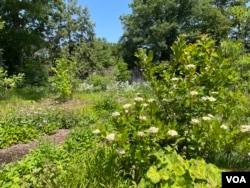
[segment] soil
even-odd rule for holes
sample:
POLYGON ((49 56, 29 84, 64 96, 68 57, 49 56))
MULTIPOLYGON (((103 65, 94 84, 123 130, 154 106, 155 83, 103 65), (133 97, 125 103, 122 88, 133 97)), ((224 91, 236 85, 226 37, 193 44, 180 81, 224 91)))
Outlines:
MULTIPOLYGON (((0 164, 3 163, 8 163, 14 160, 21 159, 24 155, 28 154, 31 149, 33 149, 39 145, 39 140, 35 140, 25 144, 22 143, 14 145, 4 149, 0 149, 0 164)), ((53 143, 55 145, 62 145, 66 137, 70 132, 70 130, 68 129, 61 129, 56 132, 56 133, 52 135, 47 135, 42 137, 44 138, 40 139, 44 141, 49 141, 53 143)))

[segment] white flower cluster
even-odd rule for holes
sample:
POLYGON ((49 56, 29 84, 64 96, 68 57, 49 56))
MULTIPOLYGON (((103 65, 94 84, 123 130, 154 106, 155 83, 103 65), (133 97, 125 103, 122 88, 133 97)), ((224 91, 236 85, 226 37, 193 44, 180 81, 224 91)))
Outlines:
POLYGON ((178 132, 174 130, 170 130, 166 133, 169 135, 173 137, 176 136, 178 136, 178 132))
POLYGON ((93 134, 100 134, 100 130, 98 129, 94 129, 96 130, 92 131, 93 134))
POLYGON ((206 121, 210 121, 211 119, 211 118, 207 116, 203 116, 205 117, 202 117, 202 120, 206 121))
POLYGON ((124 155, 125 154, 125 150, 121 149, 118 149, 117 152, 119 155, 124 155))
POLYGON ((145 133, 141 131, 138 131, 137 134, 139 137, 144 137, 145 135, 145 133))
POLYGON ((200 120, 198 119, 193 118, 192 120, 191 118, 191 124, 199 124, 200 122, 200 120))
POLYGON ((129 104, 124 104, 123 107, 125 110, 129 109, 132 105, 128 103, 129 104))
POLYGON ((216 92, 211 92, 212 95, 218 95, 220 93, 216 92))
POLYGON ((173 77, 172 79, 171 77, 171 81, 178 81, 180 79, 176 77, 173 77))
POLYGON ((146 121, 147 119, 147 117, 145 116, 139 116, 139 119, 142 121, 146 121))
POLYGON ((193 64, 189 64, 184 67, 187 69, 195 69, 197 67, 193 64))
POLYGON ((148 131, 150 131, 148 132, 154 134, 158 133, 159 129, 160 128, 154 127, 150 127, 148 131))
POLYGON ((112 115, 112 117, 116 117, 120 116, 120 113, 118 112, 113 112, 112 115))
POLYGON ((250 125, 242 125, 241 128, 242 126, 241 132, 250 132, 250 125))
POLYGON ((205 96, 201 98, 201 100, 206 101, 215 102, 216 100, 216 98, 207 96, 205 96))
POLYGON ((154 99, 148 99, 147 103, 148 101, 148 103, 152 103, 156 100, 154 99))
POLYGON ((193 96, 199 95, 198 94, 198 92, 196 91, 190 91, 190 95, 193 96))
POLYGON ((146 103, 141 104, 142 107, 147 107, 149 105, 146 103))
POLYGON ((224 130, 229 129, 227 128, 229 127, 224 124, 223 124, 219 127, 222 129, 226 129, 224 130))
POLYGON ((110 133, 112 134, 108 134, 106 137, 107 140, 111 142, 114 141, 115 137, 115 133, 110 133))
POLYGON ((134 100, 136 102, 142 102, 143 100, 143 98, 141 97, 135 97, 134 100))

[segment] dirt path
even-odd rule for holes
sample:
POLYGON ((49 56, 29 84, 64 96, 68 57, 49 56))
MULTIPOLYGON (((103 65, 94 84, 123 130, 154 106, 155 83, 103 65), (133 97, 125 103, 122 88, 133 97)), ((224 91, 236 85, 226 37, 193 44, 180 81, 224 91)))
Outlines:
MULTIPOLYGON (((5 149, 0 149, 0 164, 3 163, 8 163, 12 161, 14 159, 19 159, 23 157, 25 155, 29 153, 30 149, 32 149, 38 146, 39 142, 38 140, 34 140, 29 143, 25 144, 17 144, 5 149)), ((67 135, 69 134, 70 130, 68 129, 61 129, 56 132, 56 133, 52 135, 48 135, 43 137, 42 140, 45 140, 50 141, 56 145, 59 145, 63 143, 67 135)))

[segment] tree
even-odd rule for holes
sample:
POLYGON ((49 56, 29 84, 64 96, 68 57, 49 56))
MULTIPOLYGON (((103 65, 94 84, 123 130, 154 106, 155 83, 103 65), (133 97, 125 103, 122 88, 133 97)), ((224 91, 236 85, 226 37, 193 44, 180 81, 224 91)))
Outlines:
POLYGON ((154 61, 170 60, 171 52, 170 47, 177 38, 178 34, 185 34, 188 41, 193 43, 202 34, 208 34, 219 43, 221 39, 226 38, 231 34, 233 29, 232 14, 229 13, 229 8, 237 5, 236 1, 228 0, 218 0, 214 1, 210 0, 157 0, 153 1, 147 0, 133 0, 130 6, 132 10, 132 14, 123 16, 122 15, 121 20, 124 26, 124 33, 120 40, 120 43, 123 47, 124 60, 132 66, 135 59, 133 54, 137 48, 146 48, 154 51, 154 61))
POLYGON ((24 64, 25 58, 33 56, 36 51, 46 46, 47 41, 45 40, 45 36, 50 26, 49 20, 53 17, 53 9, 63 2, 60 0, 56 1, 44 0, 22 0, 24 1, 15 0, 11 1, 7 0, 2 0, 0 3, 0 13, 4 22, 4 28, 1 32, 0 45, 3 50, 3 55, 4 63, 8 70, 9 74, 16 72, 21 68, 23 68, 24 64))
POLYGON ((87 7, 82 8, 82 7, 77 5, 77 0, 68 0, 67 3, 63 4, 58 14, 57 23, 54 27, 54 35, 49 39, 53 41, 52 52, 52 56, 58 58, 72 58, 72 57, 76 59, 79 72, 80 76, 84 76, 86 72, 88 72, 86 64, 94 64, 96 63, 94 55, 95 43, 94 45, 95 38, 94 27, 94 23, 91 22, 90 17, 89 11, 87 7))

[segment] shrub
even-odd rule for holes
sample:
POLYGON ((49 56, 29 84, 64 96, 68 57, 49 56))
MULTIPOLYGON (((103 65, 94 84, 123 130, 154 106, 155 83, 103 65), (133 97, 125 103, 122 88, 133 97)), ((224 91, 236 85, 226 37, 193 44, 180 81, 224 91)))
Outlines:
MULTIPOLYGON (((180 36, 179 40, 172 46, 173 55, 170 61, 158 65, 153 63, 153 53, 150 51, 148 56, 145 50, 139 49, 136 55, 140 60, 139 64, 145 70, 144 75, 149 82, 157 97, 160 113, 154 118, 162 119, 165 125, 175 125, 174 129, 180 133, 180 141, 178 142, 179 150, 185 149, 185 154, 189 157, 201 156, 206 158, 209 155, 224 152, 247 152, 247 147, 249 147, 249 130, 242 134, 242 124, 248 123, 246 116, 248 109, 246 108, 249 103, 248 99, 241 90, 234 91, 235 85, 240 85, 241 82, 239 74, 228 58, 224 57, 221 48, 215 48, 215 41, 203 35, 195 44, 187 44, 183 36, 180 36)), ((165 144, 169 144, 167 140, 165 144)))
POLYGON ((50 82, 52 87, 59 96, 58 99, 62 101, 66 101, 67 100, 72 96, 73 92, 75 89, 77 80, 76 79, 76 61, 69 60, 63 59, 57 59, 56 62, 56 67, 52 67, 52 69, 54 72, 54 76, 50 77, 50 82))
POLYGON ((94 89, 92 90, 97 91, 102 91, 106 90, 107 85, 109 84, 111 80, 110 79, 109 77, 98 75, 91 75, 86 79, 86 83, 90 85, 93 85, 94 89))
POLYGON ((146 173, 144 178, 142 178, 138 186, 139 188, 156 187, 154 188, 163 187, 180 187, 184 188, 195 187, 208 187, 212 188, 221 187, 221 171, 215 166, 211 164, 207 164, 203 159, 196 159, 186 160, 184 159, 174 151, 170 151, 166 153, 160 150, 153 155, 158 159, 156 163, 149 167, 148 171, 146 173))
POLYGON ((1 66, 0 69, 0 97, 3 97, 5 93, 7 90, 15 88, 16 86, 22 82, 24 78, 24 74, 20 73, 18 75, 14 75, 9 77, 8 78, 7 73, 1 66))

